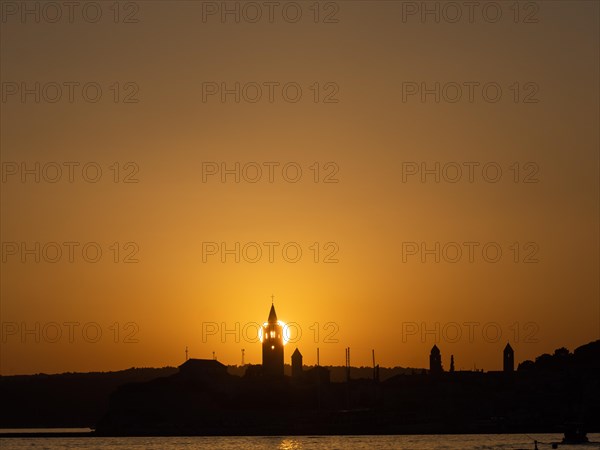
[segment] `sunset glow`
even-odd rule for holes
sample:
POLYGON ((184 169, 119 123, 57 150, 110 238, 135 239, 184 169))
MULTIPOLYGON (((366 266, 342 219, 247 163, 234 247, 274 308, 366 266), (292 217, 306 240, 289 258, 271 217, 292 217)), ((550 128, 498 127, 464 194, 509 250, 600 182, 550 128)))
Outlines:
MULTIPOLYGON (((288 327, 283 321, 279 320, 277 322, 283 329, 283 341, 284 345, 287 344, 291 337, 293 332, 288 327)), ((258 331, 258 339, 262 344, 263 340, 263 328, 259 328, 258 331)), ((268 325, 268 322, 264 322, 262 326, 265 327, 268 325)), ((276 336, 271 336, 274 337, 276 336)))
POLYGON ((214 10, 223 2, 144 1, 129 11, 122 2, 99 2, 103 14, 95 24, 78 14, 71 24, 66 9, 58 23, 9 11, 1 24, 1 215, 2 255, 0 284, 2 328, 1 375, 121 370, 132 367, 178 366, 187 358, 214 358, 226 365, 260 364, 263 323, 273 302, 283 321, 286 365, 297 346, 308 364, 344 365, 344 350, 351 347, 352 365, 372 366, 373 355, 382 367, 427 368, 431 346, 438 345, 446 368, 453 354, 457 369, 499 370, 507 341, 515 350, 515 365, 563 346, 572 349, 600 335, 599 236, 599 48, 598 1, 559 1, 534 2, 493 3, 486 12, 480 5, 453 23, 443 1, 437 18, 414 10, 423 2, 380 1, 296 2, 303 11, 297 22, 280 8, 253 21, 245 1, 239 4, 239 18, 214 10), (501 7, 499 19, 484 15, 501 7))

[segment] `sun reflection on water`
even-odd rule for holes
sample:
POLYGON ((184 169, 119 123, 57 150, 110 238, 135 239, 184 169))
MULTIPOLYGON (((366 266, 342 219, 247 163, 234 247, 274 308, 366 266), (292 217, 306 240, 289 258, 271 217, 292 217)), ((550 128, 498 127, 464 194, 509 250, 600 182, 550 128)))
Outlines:
POLYGON ((294 439, 286 439, 282 440, 278 447, 279 450, 293 450, 302 449, 303 447, 302 443, 298 440, 294 439))

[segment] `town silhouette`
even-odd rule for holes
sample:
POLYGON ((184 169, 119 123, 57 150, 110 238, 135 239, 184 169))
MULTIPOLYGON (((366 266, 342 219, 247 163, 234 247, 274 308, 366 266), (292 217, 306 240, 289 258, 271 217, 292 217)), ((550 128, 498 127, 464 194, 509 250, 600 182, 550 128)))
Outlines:
POLYGON ((444 370, 442 349, 435 345, 431 348, 429 369, 407 370, 394 373, 374 363, 368 371, 350 366, 350 348, 346 348, 346 365, 342 368, 317 365, 309 367, 303 365, 303 356, 297 347, 288 357, 291 365, 285 365, 284 329, 272 304, 262 330, 262 364, 228 367, 217 360, 187 358, 178 368, 140 369, 104 374, 74 374, 0 377, 5 407, 0 418, 2 427, 91 426, 95 436, 253 435, 412 434, 441 433, 521 433, 554 432, 565 433, 564 443, 586 442, 586 432, 597 432, 600 421, 600 340, 580 346, 572 353, 564 348, 540 356, 534 361, 523 361, 515 368, 516 352, 508 342, 499 356, 504 363, 501 371, 455 370, 453 354, 450 358, 449 370, 444 370), (31 415, 31 405, 35 405, 36 415, 31 415))

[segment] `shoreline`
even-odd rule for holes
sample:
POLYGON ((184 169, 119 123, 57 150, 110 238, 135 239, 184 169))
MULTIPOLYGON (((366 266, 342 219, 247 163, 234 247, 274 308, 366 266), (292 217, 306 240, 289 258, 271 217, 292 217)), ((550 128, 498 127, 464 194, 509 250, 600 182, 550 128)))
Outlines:
MULTIPOLYGON (((214 437, 287 437, 291 436, 304 437, 352 436, 442 436, 446 435, 450 436, 461 435, 523 435, 554 434, 558 435, 562 438, 563 433, 555 431, 537 431, 501 432, 435 432, 431 431, 398 433, 343 433, 345 434, 333 433, 329 434, 325 433, 296 434, 292 433, 288 434, 283 434, 279 433, 275 434, 250 434, 246 433, 234 434, 144 434, 112 435, 98 434, 94 431, 84 432, 21 432, 0 433, 0 439, 5 438, 13 439, 24 438, 147 438, 151 437, 156 438, 193 437, 203 437, 207 438, 214 437)), ((588 432, 587 434, 600 434, 600 430, 588 432)))

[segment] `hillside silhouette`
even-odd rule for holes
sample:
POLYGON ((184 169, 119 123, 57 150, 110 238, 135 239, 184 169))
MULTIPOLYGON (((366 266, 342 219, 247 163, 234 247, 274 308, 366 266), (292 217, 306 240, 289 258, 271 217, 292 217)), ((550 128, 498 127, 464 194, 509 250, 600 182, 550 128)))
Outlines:
POLYGON ((123 371, 107 372, 48 374, 0 376, 0 396, 3 405, 0 409, 0 428, 63 428, 92 427, 107 409, 109 396, 118 386, 133 382, 143 382, 177 373, 179 369, 172 367, 163 368, 131 368, 123 371))
MULTIPOLYGON (((121 371, 80 373, 47 374, 0 376, 0 396, 3 406, 0 410, 0 428, 67 428, 94 427, 99 420, 108 410, 109 397, 118 387, 127 383, 143 382, 176 374, 180 369, 173 367, 162 368, 132 368, 121 371)), ((326 366, 331 372, 331 381, 344 381, 346 368, 341 366, 326 366)), ((382 380, 398 374, 411 373, 413 369, 397 367, 382 369, 382 380)), ((362 367, 352 367, 352 374, 358 378, 372 376, 372 368, 362 367)), ((227 371, 233 375, 242 376, 247 369, 243 366, 229 366, 227 371)), ((291 372, 291 367, 287 364, 284 371, 288 376, 291 372)))

